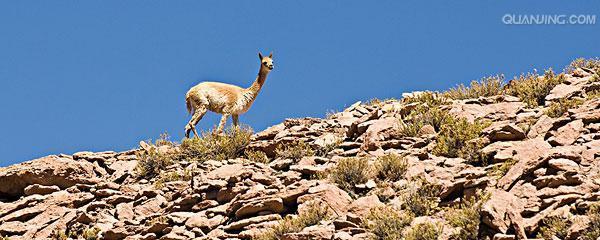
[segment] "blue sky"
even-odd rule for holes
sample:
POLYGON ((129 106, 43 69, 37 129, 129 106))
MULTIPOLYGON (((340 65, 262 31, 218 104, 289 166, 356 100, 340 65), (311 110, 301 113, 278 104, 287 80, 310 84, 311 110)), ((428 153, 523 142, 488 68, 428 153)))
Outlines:
MULTIPOLYGON (((258 71, 257 51, 274 52, 275 68, 250 111, 239 118, 258 131, 291 117, 323 117, 328 110, 340 110, 358 100, 398 97, 404 92, 418 90, 441 90, 488 75, 503 73, 508 77, 535 69, 553 68, 561 69, 574 58, 600 56, 600 25, 504 25, 501 17, 506 14, 599 14, 600 1, 409 1, 223 1, 120 1, 3 1, 0 5, 0 107, 2 114, 0 121, 0 167, 50 154, 71 153, 83 150, 124 150, 136 147, 138 142, 168 132, 174 140, 182 139, 184 126, 189 118, 185 109, 184 95, 191 86, 206 80, 249 86, 258 71)), ((207 130, 218 122, 218 115, 210 113, 197 126, 207 130)))

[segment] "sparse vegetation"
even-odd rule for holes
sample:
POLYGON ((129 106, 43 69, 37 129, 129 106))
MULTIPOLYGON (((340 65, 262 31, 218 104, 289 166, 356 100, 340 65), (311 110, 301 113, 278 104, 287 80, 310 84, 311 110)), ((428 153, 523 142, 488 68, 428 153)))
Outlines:
POLYGON ((405 103, 419 103, 423 105, 432 106, 439 106, 444 104, 447 102, 445 98, 440 94, 436 92, 427 91, 416 95, 417 96, 407 97, 401 100, 405 103))
POLYGON ((466 200, 461 204, 454 208, 448 209, 445 214, 445 217, 451 226, 455 227, 460 229, 452 239, 471 240, 478 240, 479 227, 481 215, 481 209, 484 203, 491 197, 487 194, 478 193, 477 196, 466 200))
POLYGON ((252 129, 241 127, 234 127, 229 129, 225 130, 223 134, 216 134, 212 132, 203 132, 201 138, 187 138, 182 141, 180 148, 179 158, 192 161, 219 160, 232 159, 242 156, 245 148, 250 142, 250 138, 252 134, 252 129))
POLYGON ((595 240, 599 238, 600 238, 600 203, 596 203, 591 205, 587 212, 587 215, 590 221, 589 225, 588 226, 587 231, 582 237, 583 240, 595 240))
POLYGON ((561 99, 557 102, 552 102, 549 107, 547 111, 544 113, 550 117, 555 118, 560 117, 570 109, 574 108, 582 104, 584 100, 578 99, 561 99))
POLYGON ((451 99, 466 99, 482 97, 487 97, 492 96, 499 95, 503 92, 504 76, 502 75, 496 75, 483 78, 478 81, 472 81, 468 87, 462 84, 445 92, 444 96, 451 99))
POLYGON ((303 141, 296 141, 285 145, 281 145, 276 148, 275 153, 278 158, 298 160, 306 156, 314 156, 314 152, 312 148, 306 143, 303 141))
POLYGON ((408 229, 404 237, 405 240, 436 240, 442 234, 443 226, 444 225, 428 222, 420 223, 415 225, 408 229))
POLYGON ((493 168, 489 171, 489 175, 498 178, 500 178, 504 176, 517 161, 515 159, 511 159, 499 164, 498 164, 492 167, 493 168))
POLYGON ((190 181, 192 177, 192 173, 189 169, 185 169, 183 173, 177 172, 179 171, 174 171, 166 173, 161 173, 155 183, 154 183, 156 188, 161 188, 163 187, 165 183, 175 181, 190 181))
POLYGON ((485 157, 479 153, 479 149, 482 148, 485 142, 476 140, 480 135, 482 130, 490 124, 477 121, 471 123, 463 118, 448 118, 445 124, 442 126, 437 139, 437 144, 433 150, 433 154, 449 157, 460 157, 465 159, 472 163, 483 162, 485 157))
POLYGON ((404 198, 404 208, 412 213, 416 216, 422 216, 429 215, 433 213, 438 210, 439 196, 442 190, 440 185, 426 181, 425 179, 419 179, 414 182, 414 184, 408 192, 404 198))
POLYGON ((323 147, 319 147, 315 152, 316 157, 317 156, 326 157, 328 153, 332 151, 338 147, 342 142, 342 141, 343 140, 339 139, 335 141, 324 145, 323 147))
POLYGON ((269 163, 270 161, 267 155, 263 152, 262 151, 246 150, 244 153, 244 154, 248 160, 255 162, 265 163, 269 163))
POLYGON ((407 162, 403 157, 395 154, 388 154, 377 158, 376 165, 375 164, 377 178, 383 181, 389 181, 394 182, 399 180, 403 178, 406 171, 408 167, 407 162))
POLYGON ((599 98, 600 98, 600 90, 595 90, 593 91, 587 92, 586 95, 587 95, 586 98, 588 100, 599 98))
POLYGON ((544 100, 545 98, 555 86, 563 82, 565 78, 563 74, 556 75, 552 69, 545 70, 544 76, 538 76, 536 72, 532 73, 522 74, 511 81, 510 81, 506 90, 507 94, 518 97, 529 107, 536 107, 544 104, 544 100))
POLYGON ((584 59, 586 58, 577 58, 568 65, 564 70, 568 73, 572 73, 578 68, 586 68, 592 70, 593 70, 597 73, 600 72, 600 59, 598 58, 584 59))
POLYGON ((571 224, 570 220, 556 216, 554 216, 543 219, 540 229, 537 235, 537 238, 541 238, 547 240, 552 240, 555 236, 559 239, 565 239, 568 233, 568 229, 571 224))
POLYGON ((428 124, 434 127, 437 132, 441 127, 450 117, 446 110, 441 109, 440 106, 446 103, 445 98, 436 93, 426 92, 416 96, 404 99, 405 102, 410 103, 419 103, 401 122, 402 127, 399 132, 400 137, 414 137, 419 135, 419 132, 424 125, 428 124))
POLYGON ((337 164, 331 171, 329 176, 333 182, 346 191, 353 192, 355 185, 360 184, 367 182, 372 175, 372 170, 370 166, 367 158, 353 157, 340 159, 337 164))
POLYGON ((384 240, 397 240, 402 239, 402 231, 405 227, 409 225, 414 217, 410 213, 396 209, 392 207, 379 207, 371 209, 368 215, 362 220, 363 227, 367 229, 376 236, 377 240, 381 239, 384 240))
POLYGON ((284 234, 288 233, 292 233, 300 231, 306 227, 318 224, 319 222, 328 218, 331 214, 328 207, 322 204, 318 201, 313 201, 308 206, 305 211, 301 212, 295 217, 288 215, 284 219, 280 220, 278 224, 260 235, 254 238, 258 240, 272 240, 281 239, 284 234))
POLYGON ((98 227, 91 227, 93 228, 88 228, 84 230, 82 234, 82 238, 86 240, 96 240, 97 238, 98 233, 101 231, 98 227))
POLYGON ((149 140, 149 149, 141 150, 136 153, 138 160, 137 165, 135 170, 138 177, 145 178, 151 178, 159 175, 162 170, 166 169, 166 167, 172 164, 174 160, 174 155, 170 154, 163 153, 159 151, 159 147, 164 146, 171 146, 174 144, 168 140, 168 135, 162 134, 160 138, 153 144, 149 140))

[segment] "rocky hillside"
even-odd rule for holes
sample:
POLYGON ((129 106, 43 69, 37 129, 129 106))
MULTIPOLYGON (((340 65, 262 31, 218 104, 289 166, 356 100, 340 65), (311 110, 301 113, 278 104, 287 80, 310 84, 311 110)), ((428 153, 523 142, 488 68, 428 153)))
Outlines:
POLYGON ((556 239, 597 239, 600 235, 600 85, 598 61, 575 61, 563 74, 525 74, 503 85, 502 77, 491 77, 441 93, 422 92, 407 94, 400 100, 371 101, 365 104, 357 103, 324 119, 313 118, 291 119, 252 135, 245 130, 234 130, 219 136, 207 134, 201 139, 184 140, 180 145, 163 139, 154 143, 142 142, 139 149, 122 152, 80 152, 70 155, 53 155, 0 169, 0 239, 338 239, 520 239, 533 238, 556 239))

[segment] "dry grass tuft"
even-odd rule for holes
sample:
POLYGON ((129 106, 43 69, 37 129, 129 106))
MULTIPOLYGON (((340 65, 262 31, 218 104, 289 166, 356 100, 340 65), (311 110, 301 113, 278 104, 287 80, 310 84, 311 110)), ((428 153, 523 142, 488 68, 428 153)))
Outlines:
POLYGON ((393 240, 398 239, 402 239, 402 230, 411 223, 414 217, 409 213, 404 211, 398 210, 392 207, 379 207, 377 208, 373 208, 369 214, 362 219, 363 227, 367 229, 376 236, 376 239, 388 239, 393 240))

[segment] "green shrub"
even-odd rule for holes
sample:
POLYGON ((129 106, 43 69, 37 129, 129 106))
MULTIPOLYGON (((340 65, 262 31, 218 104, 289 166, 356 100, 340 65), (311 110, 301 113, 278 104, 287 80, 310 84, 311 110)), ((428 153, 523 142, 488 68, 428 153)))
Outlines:
POLYGON ((599 238, 600 238, 600 203, 596 203, 592 205, 591 205, 586 214, 589 218, 590 222, 588 226, 587 231, 582 237, 583 240, 595 240, 599 238))
POLYGON ((578 99, 561 99, 557 102, 552 102, 549 107, 545 114, 549 116, 550 117, 555 118, 560 117, 570 109, 574 108, 582 104, 584 100, 578 99))
POLYGON ((225 130, 224 134, 216 134, 212 132, 203 132, 201 138, 187 138, 183 140, 180 146, 180 154, 179 158, 193 161, 220 160, 233 159, 242 156, 245 148, 250 142, 252 131, 250 128, 233 127, 233 128, 225 130))
POLYGON ((479 137, 483 129, 490 125, 479 121, 472 123, 463 118, 448 118, 445 124, 441 126, 440 132, 437 137, 437 144, 433 150, 433 154, 449 157, 460 157, 466 159, 470 162, 474 162, 483 161, 484 156, 479 153, 479 149, 483 147, 484 142, 475 140, 479 137))
POLYGON ((423 223, 419 223, 409 229, 408 229, 404 237, 405 240, 436 240, 442 234, 443 226, 444 225, 427 222, 423 223))
POLYGON ((341 189, 352 192, 357 184, 361 184, 365 183, 369 180, 372 175, 372 171, 367 159, 358 157, 352 157, 340 159, 336 166, 331 170, 329 175, 332 181, 338 185, 341 189))
POLYGON ((445 92, 444 96, 451 99, 468 99, 482 97, 486 97, 499 95, 503 92, 504 76, 502 75, 496 75, 483 78, 478 81, 472 81, 469 87, 465 86, 462 84, 445 92))
POLYGON ((390 181, 394 182, 399 180, 403 178, 406 171, 408 167, 407 161, 401 156, 394 154, 389 154, 382 156, 378 157, 375 165, 376 169, 376 174, 379 179, 383 181, 390 181))
POLYGON ((489 199, 489 195, 484 195, 480 193, 477 196, 466 200, 461 204, 454 208, 449 209, 445 214, 445 218, 451 226, 455 227, 460 229, 452 239, 469 240, 478 240, 479 227, 481 216, 481 209, 483 204, 489 199))
POLYGON ((244 153, 244 154, 248 160, 255 162, 265 163, 269 163, 270 161, 267 155, 262 151, 246 150, 244 153))
POLYGON ((280 145, 276 148, 275 153, 278 158, 298 160, 306 156, 314 156, 314 152, 312 148, 306 143, 303 141, 297 141, 286 144, 284 147, 284 145, 280 145))
POLYGON ((544 104, 544 100, 545 98, 555 86, 563 82, 565 78, 563 74, 556 75, 551 69, 545 70, 544 77, 538 77, 538 75, 534 73, 521 74, 519 77, 510 81, 506 89, 507 94, 517 97, 529 107, 536 107, 544 104))
POLYGON ((543 219, 540 229, 537 235, 537 238, 541 238, 546 240, 550 240, 555 239, 552 237, 558 237, 558 239, 565 239, 568 233, 568 229, 571 223, 569 219, 565 219, 557 216, 554 216, 543 219))
POLYGON ((301 213, 295 218, 288 215, 283 219, 279 221, 277 225, 257 236, 252 239, 263 240, 272 240, 281 239, 284 234, 290 233, 299 232, 306 227, 318 224, 321 221, 326 219, 330 217, 331 213, 326 205, 324 205, 317 201, 314 201, 308 205, 307 209, 301 213))
POLYGON ((411 188, 408 192, 404 198, 404 208, 412 213, 417 216, 423 216, 432 214, 438 210, 439 198, 442 189, 440 185, 429 182, 423 179, 418 179, 411 188))
POLYGON ((385 207, 379 207, 371 209, 370 213, 362 219, 362 226, 377 237, 375 239, 393 240, 402 239, 402 230, 411 223, 414 217, 409 213, 395 209, 394 207, 385 207))

